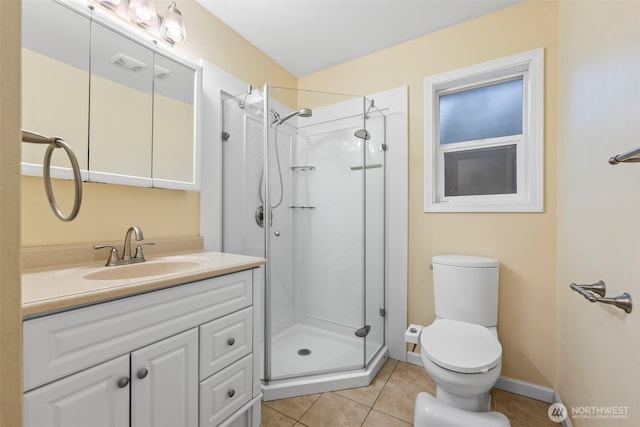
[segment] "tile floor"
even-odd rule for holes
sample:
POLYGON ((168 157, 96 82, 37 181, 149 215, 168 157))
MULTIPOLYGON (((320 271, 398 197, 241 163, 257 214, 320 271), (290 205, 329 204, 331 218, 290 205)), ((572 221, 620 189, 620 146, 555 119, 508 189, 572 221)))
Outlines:
MULTIPOLYGON (((272 401, 262 402, 262 427, 358 427, 400 427, 413 426, 414 397, 423 390, 435 395, 436 386, 422 367, 394 360, 389 358, 370 386, 272 401)), ((511 393, 494 389, 492 403, 493 409, 503 413, 509 418, 513 427, 531 427, 558 426, 547 417, 548 403, 524 397, 511 393)))

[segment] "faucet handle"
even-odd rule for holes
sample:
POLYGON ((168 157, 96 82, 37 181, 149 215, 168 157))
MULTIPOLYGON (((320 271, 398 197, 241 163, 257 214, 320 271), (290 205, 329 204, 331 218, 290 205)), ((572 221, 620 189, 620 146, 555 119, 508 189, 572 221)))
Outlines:
POLYGON ((119 258, 118 252, 116 247, 111 245, 105 244, 101 244, 97 245, 94 245, 94 249, 96 249, 111 248, 110 252, 109 257, 105 265, 108 266, 113 266, 117 265, 119 258))
POLYGON ((142 248, 142 246, 147 245, 155 245, 155 242, 142 242, 144 243, 139 243, 136 248, 134 259, 136 259, 140 261, 145 261, 144 256, 142 248))

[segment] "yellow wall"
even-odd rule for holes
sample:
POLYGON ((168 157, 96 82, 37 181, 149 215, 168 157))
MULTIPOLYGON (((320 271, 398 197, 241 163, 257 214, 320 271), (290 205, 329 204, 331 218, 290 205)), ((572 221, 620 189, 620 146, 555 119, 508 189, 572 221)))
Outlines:
MULTIPOLYGON (((77 220, 67 223, 58 221, 50 211, 45 197, 41 178, 22 177, 22 246, 29 246, 121 240, 130 225, 140 225, 149 241, 159 237, 199 235, 200 207, 199 193, 174 190, 163 190, 104 184, 86 183, 84 187, 84 201, 77 220)), ((256 86, 262 85, 266 81, 286 87, 295 87, 297 79, 193 0, 178 0, 178 4, 187 25, 188 37, 184 44, 174 47, 179 54, 195 62, 201 58, 256 86)), ((56 182, 56 196, 60 198, 61 208, 65 213, 69 211, 72 203, 72 189, 69 182, 56 182)), ((164 14, 169 1, 157 1, 156 8, 164 14)))
POLYGON ((19 213, 20 191, 19 167, 20 151, 20 106, 21 102, 20 85, 20 65, 20 2, 2 1, 0 5, 0 386, 0 426, 20 426, 22 418, 21 411, 22 403, 21 338, 20 243, 20 220, 19 213))
POLYGON ((428 266, 433 255, 447 253, 493 256, 501 261, 499 320, 499 333, 503 348, 503 375, 551 387, 555 382, 555 341, 556 325, 555 294, 556 242, 556 138, 557 44, 557 2, 529 1, 401 44, 299 79, 298 88, 337 92, 367 94, 409 84, 409 323, 428 324, 434 319, 432 277, 428 266), (466 213, 423 213, 423 80, 426 76, 494 59, 540 47, 545 48, 545 212, 541 214, 505 213, 470 214, 466 213))
POLYGON ((608 298, 628 292, 636 302, 640 293, 640 229, 637 225, 640 217, 640 163, 610 166, 607 161, 610 157, 640 145, 640 2, 560 2, 559 89, 559 169, 557 310, 558 314, 557 389, 568 409, 584 407, 628 407, 627 419, 588 418, 571 420, 574 427, 640 426, 640 369, 638 365, 640 354, 640 318, 637 305, 629 315, 614 307, 590 303, 569 288, 569 282, 591 283, 601 279, 606 283, 608 298))

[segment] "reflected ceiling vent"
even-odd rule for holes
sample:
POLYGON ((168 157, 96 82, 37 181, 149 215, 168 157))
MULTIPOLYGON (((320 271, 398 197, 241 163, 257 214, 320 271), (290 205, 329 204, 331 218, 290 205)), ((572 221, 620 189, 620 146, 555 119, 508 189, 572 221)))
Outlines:
POLYGON ((146 68, 146 64, 138 60, 128 56, 122 53, 116 53, 110 60, 110 62, 132 72, 138 72, 146 68))
POLYGON ((158 80, 163 80, 169 77, 171 73, 171 71, 165 68, 161 67, 157 65, 154 65, 154 78, 158 80))

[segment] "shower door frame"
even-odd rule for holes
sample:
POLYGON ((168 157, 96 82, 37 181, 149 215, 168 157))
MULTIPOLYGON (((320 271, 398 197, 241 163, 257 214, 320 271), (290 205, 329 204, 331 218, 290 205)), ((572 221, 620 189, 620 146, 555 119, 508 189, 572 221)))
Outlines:
POLYGON ((264 362, 263 371, 263 381, 271 381, 272 330, 271 278, 272 270, 270 259, 271 253, 271 237, 270 239, 271 227, 270 218, 271 214, 270 181, 269 177, 270 175, 268 154, 269 132, 270 124, 268 119, 270 91, 268 82, 263 85, 263 154, 263 181, 265 190, 263 203, 264 221, 264 242, 266 263, 264 273, 264 300, 263 304, 264 320, 264 351, 263 358, 264 362))

